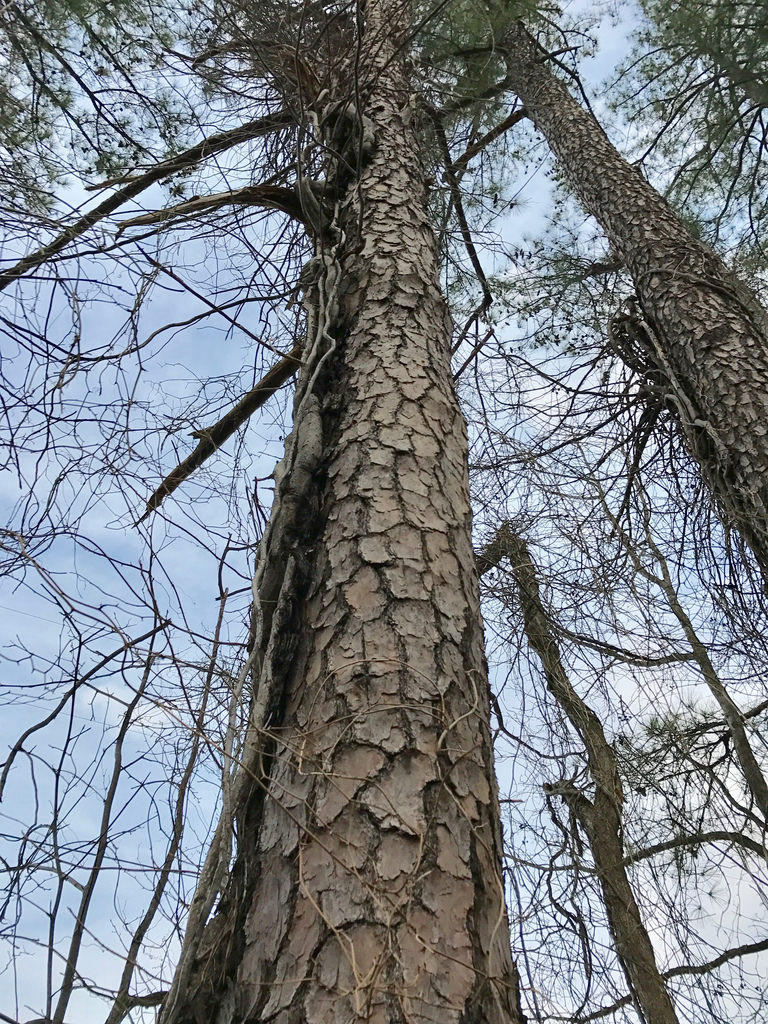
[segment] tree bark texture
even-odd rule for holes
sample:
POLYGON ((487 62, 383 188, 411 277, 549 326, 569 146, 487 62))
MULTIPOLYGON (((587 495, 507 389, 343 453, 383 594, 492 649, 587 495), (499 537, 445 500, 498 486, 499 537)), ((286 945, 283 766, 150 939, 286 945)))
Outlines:
POLYGON ((536 569, 526 543, 505 523, 477 561, 481 574, 496 565, 504 556, 508 558, 519 596, 526 638, 541 663, 547 686, 584 744, 590 778, 596 790, 591 801, 570 780, 544 786, 546 791, 562 798, 586 834, 593 857, 616 950, 635 999, 647 1024, 679 1024, 668 990, 657 965, 651 941, 641 915, 624 865, 625 855, 622 833, 623 792, 614 752, 595 713, 576 692, 567 673, 540 594, 536 569))
POLYGON ((426 207, 424 177, 402 58, 408 29, 401 5, 387 0, 368 0, 359 60, 361 115, 374 140, 364 166, 337 203, 334 225, 317 246, 315 283, 307 287, 308 339, 296 400, 290 459, 277 476, 279 499, 265 541, 278 555, 256 578, 255 706, 270 693, 244 803, 238 815, 238 849, 227 887, 198 947, 184 990, 174 995, 162 1020, 188 1024, 325 1024, 360 1021, 382 1024, 520 1024, 517 974, 511 959, 501 868, 501 838, 489 723, 488 687, 470 525, 465 429, 449 369, 450 321, 437 281, 436 249, 426 207))
POLYGON ((519 22, 508 31, 505 43, 511 87, 523 102, 538 130, 544 135, 580 202, 603 228, 615 252, 632 277, 644 319, 649 326, 647 357, 662 375, 685 440, 713 494, 726 527, 735 527, 753 551, 765 576, 768 572, 768 317, 756 299, 711 250, 692 237, 666 202, 611 144, 596 121, 574 99, 547 67, 547 55, 519 22))

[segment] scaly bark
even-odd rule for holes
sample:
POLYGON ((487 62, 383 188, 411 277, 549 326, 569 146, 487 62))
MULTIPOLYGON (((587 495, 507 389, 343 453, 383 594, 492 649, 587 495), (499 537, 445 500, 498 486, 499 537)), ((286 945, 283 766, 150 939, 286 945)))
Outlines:
POLYGON ((507 557, 517 587, 526 637, 531 648, 540 659, 547 686, 583 742, 586 751, 589 774, 596 790, 591 801, 569 781, 560 782, 545 786, 547 791, 562 798, 581 825, 587 837, 594 861, 615 946, 632 991, 647 1024, 678 1024, 678 1019, 664 980, 658 968, 649 935, 641 916, 625 867, 625 854, 622 836, 623 792, 615 755, 596 714, 579 696, 570 681, 540 595, 536 569, 526 544, 506 522, 477 560, 481 574, 496 566, 503 557, 507 557))
POLYGON ((277 500, 257 572, 254 665, 257 682, 251 725, 259 740, 241 754, 249 776, 230 795, 239 805, 237 858, 216 914, 184 954, 183 984, 175 984, 162 1016, 163 1024, 257 1024, 323 1024, 362 1021, 390 1024, 520 1024, 517 974, 511 960, 501 872, 501 840, 489 723, 488 690, 470 524, 465 428, 449 374, 450 321, 437 281, 437 260, 403 58, 408 28, 401 5, 390 0, 368 0, 358 64, 361 121, 375 140, 364 167, 337 202, 332 230, 318 242, 314 282, 307 291, 308 337, 295 405, 294 429, 283 469, 277 475, 277 500))
POLYGON ((617 256, 633 279, 653 350, 647 353, 666 380, 687 447, 699 464, 727 527, 736 527, 753 552, 768 579, 768 316, 755 298, 712 251, 692 237, 665 201, 610 143, 593 117, 581 107, 548 68, 546 54, 519 22, 507 32, 504 42, 511 88, 520 98, 537 128, 544 135, 581 204, 601 224, 617 256))

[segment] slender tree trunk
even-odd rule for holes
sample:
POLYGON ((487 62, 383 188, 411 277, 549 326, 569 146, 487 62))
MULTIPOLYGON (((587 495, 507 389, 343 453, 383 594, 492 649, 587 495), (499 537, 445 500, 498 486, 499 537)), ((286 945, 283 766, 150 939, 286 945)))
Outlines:
POLYGON ((541 662, 547 686, 584 743, 590 776, 595 788, 594 798, 590 801, 569 780, 545 786, 547 791, 562 798, 581 825, 586 834, 595 864, 616 949, 636 1001, 647 1024, 678 1024, 678 1019, 665 983, 658 968, 650 938, 639 911, 624 864, 625 854, 622 836, 623 793, 614 751, 608 742, 599 719, 573 688, 563 663, 559 647, 540 596, 536 570, 526 543, 505 523, 478 561, 481 574, 507 556, 517 587, 527 641, 541 662))
POLYGON ((669 607, 680 625, 689 644, 693 662, 697 665, 703 679, 721 711, 729 732, 735 755, 743 776, 745 785, 762 817, 764 823, 768 823, 768 782, 750 741, 745 716, 734 701, 711 660, 706 646, 699 637, 693 623, 681 603, 668 565, 662 551, 656 543, 647 524, 645 541, 658 566, 658 574, 649 571, 638 556, 632 541, 623 531, 620 524, 614 519, 612 525, 634 565, 635 571, 662 591, 669 607))
POLYGON ((257 571, 254 722, 259 741, 242 752, 248 779, 232 790, 239 801, 237 856, 217 912, 182 958, 181 973, 161 1019, 167 1024, 372 1022, 517 1024, 523 1020, 510 950, 501 871, 501 839, 489 724, 488 692, 476 575, 471 545, 465 431, 449 370, 450 321, 437 281, 437 261, 403 59, 407 30, 401 5, 390 0, 368 0, 358 66, 363 130, 374 138, 361 173, 340 198, 330 234, 318 243, 313 283, 307 292, 308 340, 295 406, 294 429, 278 481, 278 497, 257 571))
POLYGON ((664 200, 610 143, 593 117, 582 109, 548 67, 546 54, 519 22, 510 29, 505 40, 511 84, 560 163, 569 182, 585 209, 600 223, 616 253, 632 277, 645 321, 652 329, 645 333, 649 350, 645 354, 664 376, 687 445, 712 491, 726 527, 737 527, 768 577, 768 317, 755 298, 712 251, 691 236, 664 200))

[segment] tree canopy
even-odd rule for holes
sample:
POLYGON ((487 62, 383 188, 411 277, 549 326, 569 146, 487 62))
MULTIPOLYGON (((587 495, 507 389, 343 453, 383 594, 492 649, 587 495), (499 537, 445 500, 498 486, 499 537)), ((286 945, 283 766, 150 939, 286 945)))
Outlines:
MULTIPOLYGON (((339 251, 346 272, 366 255, 363 188, 379 139, 367 103, 396 61, 412 93, 396 109, 414 135, 452 330, 451 375, 467 422, 476 570, 481 579, 494 743, 503 822, 503 878, 524 1014, 532 1021, 763 1021, 765 1014, 766 713, 766 479, 764 275, 765 30, 763 5, 722 1, 619 7, 638 27, 631 38, 605 15, 525 2, 419 2, 377 30, 365 3, 226 0, 171 9, 159 2, 1 3, 0 150, 3 188, 2 341, 4 650, 7 753, 0 776, 4 934, 11 957, 0 983, 3 1022, 151 1021, 181 1005, 173 980, 190 917, 212 922, 237 890, 247 820, 227 813, 258 696, 249 691, 269 573, 294 558, 281 543, 273 503, 315 554, 312 514, 291 510, 297 492, 284 473, 326 486, 300 422, 317 422, 311 387, 353 319, 354 289, 328 274, 339 251), (202 913, 194 893, 222 828, 221 862, 230 872, 202 913), (602 84, 594 79, 592 54, 619 53, 602 84), (744 350, 709 327, 713 301, 744 350), (379 46, 389 54, 374 76, 365 70, 379 46), (310 360, 311 338, 333 337, 310 360)), ((342 376, 325 383, 322 439, 346 394, 342 376)), ((222 939, 209 929, 185 982, 215 1001, 194 972, 222 939)), ((405 553, 394 587, 408 601, 419 587, 405 553)), ((288 648, 269 651, 275 667, 295 657, 288 648)), ((396 236, 393 254, 416 245, 396 236)), ((382 554, 374 572, 395 572, 382 554)))

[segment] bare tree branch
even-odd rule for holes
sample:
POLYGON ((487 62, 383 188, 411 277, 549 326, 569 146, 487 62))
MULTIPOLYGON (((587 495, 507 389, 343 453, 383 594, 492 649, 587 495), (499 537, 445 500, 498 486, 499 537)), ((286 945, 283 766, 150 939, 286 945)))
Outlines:
POLYGON ((209 137, 179 154, 167 158, 137 177, 128 179, 124 185, 92 210, 87 212, 50 242, 22 259, 14 266, 0 275, 0 290, 32 271, 57 254, 86 231, 158 181, 189 168, 211 155, 222 152, 242 142, 288 127, 294 122, 287 112, 281 111, 246 123, 238 127, 209 137))
POLYGON ((295 189, 278 186, 262 185, 252 186, 207 196, 198 196, 169 208, 146 213, 121 222, 118 235, 130 227, 165 223, 178 218, 193 218, 203 213, 211 212, 232 205, 251 205, 276 209, 311 227, 295 189))
POLYGON ((200 438, 195 450, 167 476, 147 501, 146 510, 138 521, 137 525, 147 519, 152 512, 158 508, 166 496, 172 493, 194 472, 259 408, 284 384, 294 375, 300 365, 301 346, 297 345, 285 356, 245 395, 219 420, 211 426, 194 432, 192 436, 200 438))

